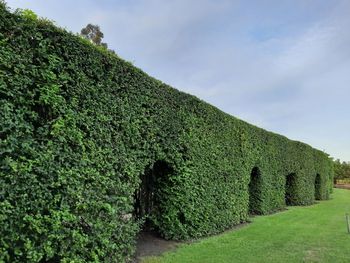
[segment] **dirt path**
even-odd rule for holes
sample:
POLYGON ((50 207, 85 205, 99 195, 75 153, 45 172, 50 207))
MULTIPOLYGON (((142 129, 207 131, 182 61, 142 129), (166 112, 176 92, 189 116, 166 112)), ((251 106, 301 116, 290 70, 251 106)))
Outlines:
POLYGON ((150 256, 156 256, 160 255, 166 251, 174 249, 182 242, 170 241, 163 239, 156 235, 156 233, 152 232, 141 232, 138 239, 137 244, 136 257, 136 261, 134 262, 141 262, 141 258, 143 257, 150 256))
POLYGON ((336 183, 335 188, 348 189, 350 190, 350 184, 337 184, 336 183))

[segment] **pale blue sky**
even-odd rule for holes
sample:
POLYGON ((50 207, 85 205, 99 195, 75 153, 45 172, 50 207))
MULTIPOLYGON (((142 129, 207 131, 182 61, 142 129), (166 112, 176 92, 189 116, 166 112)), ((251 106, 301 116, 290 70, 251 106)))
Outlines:
POLYGON ((282 134, 292 139, 305 142, 342 160, 350 162, 350 0, 276 0, 272 1, 182 0, 114 0, 69 0, 47 0, 23 1, 8 0, 8 5, 13 8, 30 8, 40 16, 46 17, 73 32, 77 32, 88 23, 99 24, 105 35, 104 41, 122 57, 138 66, 148 73, 180 90, 193 94, 226 112, 266 129, 282 134))

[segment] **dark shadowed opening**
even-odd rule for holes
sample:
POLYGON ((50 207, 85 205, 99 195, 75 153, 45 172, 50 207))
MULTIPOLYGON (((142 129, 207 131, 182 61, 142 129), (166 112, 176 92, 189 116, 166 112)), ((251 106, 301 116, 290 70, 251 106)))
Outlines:
POLYGON ((174 171, 167 162, 163 161, 157 161, 152 165, 148 166, 145 170, 145 172, 140 176, 141 182, 139 189, 135 193, 134 213, 134 217, 138 220, 144 220, 143 230, 148 231, 155 230, 154 219, 159 211, 160 195, 160 190, 165 187, 164 182, 169 181, 165 179, 167 179, 169 174, 170 174, 174 171))
POLYGON ((296 173, 291 173, 286 176, 285 190, 285 199, 286 205, 293 205, 295 200, 294 200, 296 188, 296 173))
POLYGON ((315 200, 321 200, 321 178, 320 174, 316 174, 315 181, 315 200))
POLYGON ((254 167, 251 173, 249 187, 249 214, 262 214, 262 183, 261 174, 259 168, 255 167, 254 167))

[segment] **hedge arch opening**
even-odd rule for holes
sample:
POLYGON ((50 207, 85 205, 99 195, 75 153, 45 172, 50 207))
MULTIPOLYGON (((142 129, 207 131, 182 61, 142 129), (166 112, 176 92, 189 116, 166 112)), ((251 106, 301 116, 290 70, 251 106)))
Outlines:
POLYGON ((297 187, 296 180, 296 173, 291 173, 286 176, 285 191, 285 201, 286 205, 293 205, 295 202, 295 195, 297 187))
POLYGON ((321 178, 320 174, 316 174, 315 181, 315 200, 321 200, 321 178))
POLYGON ((257 215, 262 214, 262 182, 261 173, 258 167, 254 167, 251 172, 250 176, 249 189, 249 214, 253 215, 257 215))
POLYGON ((161 201, 161 190, 166 187, 168 181, 169 175, 173 173, 173 169, 170 164, 163 160, 159 160, 154 163, 146 168, 143 174, 140 175, 141 182, 139 188, 135 193, 134 200, 134 216, 136 220, 142 220, 143 222, 142 231, 156 231, 157 229, 154 223, 154 220, 160 212, 160 208, 159 205, 161 201))

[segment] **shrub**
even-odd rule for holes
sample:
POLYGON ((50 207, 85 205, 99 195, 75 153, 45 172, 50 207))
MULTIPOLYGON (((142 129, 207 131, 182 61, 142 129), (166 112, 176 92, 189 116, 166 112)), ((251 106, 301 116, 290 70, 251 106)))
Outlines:
POLYGON ((146 221, 165 238, 178 239, 196 238, 216 233, 247 220, 249 207, 249 186, 252 168, 259 169, 259 183, 253 185, 259 188, 259 213, 266 214, 285 207, 286 177, 293 173, 294 188, 287 190, 293 204, 311 205, 315 198, 315 178, 319 173, 317 199, 328 199, 332 180, 332 164, 327 155, 307 145, 264 130, 237 119, 192 96, 178 91, 149 76, 137 68, 105 50, 97 48, 86 41, 27 13, 9 13, 2 2, 0 6, 0 228, 0 262, 124 262, 130 260, 135 248, 135 237, 142 221, 146 221), (141 197, 137 205, 134 201, 141 197))

